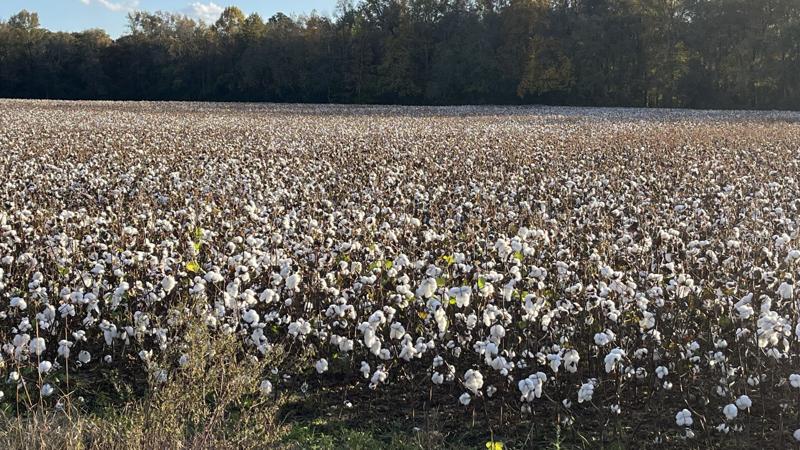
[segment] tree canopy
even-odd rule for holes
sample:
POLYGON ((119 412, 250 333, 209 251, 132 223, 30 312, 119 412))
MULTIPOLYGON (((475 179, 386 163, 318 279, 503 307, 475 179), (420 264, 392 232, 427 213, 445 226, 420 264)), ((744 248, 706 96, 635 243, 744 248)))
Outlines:
POLYGON ((800 109, 800 2, 793 0, 364 0, 357 3, 340 0, 333 18, 311 14, 294 18, 279 13, 265 20, 257 14, 246 15, 237 7, 227 7, 216 22, 209 25, 175 13, 138 11, 128 15, 128 33, 114 40, 100 29, 75 33, 53 32, 41 28, 37 14, 23 10, 0 24, 0 97, 84 99, 191 100, 426 104, 508 104, 535 103, 577 105, 718 108, 800 109))

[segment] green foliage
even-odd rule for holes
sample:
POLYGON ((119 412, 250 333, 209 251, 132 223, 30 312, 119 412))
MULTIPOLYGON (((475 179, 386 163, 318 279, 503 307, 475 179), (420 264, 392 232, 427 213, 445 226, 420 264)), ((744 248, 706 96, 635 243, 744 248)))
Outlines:
POLYGON ((448 104, 481 103, 530 103, 720 108, 800 108, 800 3, 794 0, 753 1, 749 0, 605 0, 584 2, 506 1, 462 2, 368 0, 340 3, 333 19, 312 14, 293 19, 279 12, 266 20, 230 5, 211 26, 178 14, 138 12, 129 14, 129 33, 113 41, 100 29, 71 34, 40 29, 37 13, 23 11, 0 23, 0 97, 160 100, 226 100, 306 102, 448 104))

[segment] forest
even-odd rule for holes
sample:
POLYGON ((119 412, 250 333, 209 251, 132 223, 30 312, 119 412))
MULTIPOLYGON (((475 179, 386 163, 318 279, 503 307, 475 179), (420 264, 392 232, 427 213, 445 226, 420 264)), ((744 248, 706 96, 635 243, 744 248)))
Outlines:
POLYGON ((0 23, 0 97, 54 99, 167 100, 406 104, 525 104, 742 109, 800 109, 800 3, 796 0, 366 0, 355 2, 339 0, 331 18, 312 13, 294 18, 280 13, 266 19, 228 6, 215 23, 207 24, 173 12, 130 12, 127 32, 115 40, 100 28, 70 33, 42 29, 36 13, 24 10, 0 23))

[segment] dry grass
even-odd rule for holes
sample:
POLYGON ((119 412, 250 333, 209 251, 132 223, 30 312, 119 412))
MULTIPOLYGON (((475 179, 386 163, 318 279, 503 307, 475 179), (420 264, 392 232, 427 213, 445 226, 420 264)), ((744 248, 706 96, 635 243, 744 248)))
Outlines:
POLYGON ((33 405, 28 413, 18 415, 11 413, 0 416, 0 448, 39 449, 128 449, 135 448, 190 449, 210 448, 225 449, 265 447, 274 440, 280 427, 275 421, 278 405, 272 397, 262 396, 257 390, 266 366, 280 356, 279 352, 259 360, 251 357, 242 357, 241 347, 234 335, 212 335, 197 316, 193 314, 183 327, 182 348, 166 352, 162 361, 150 363, 153 368, 145 397, 114 408, 105 408, 101 411, 85 411, 74 405, 78 403, 71 393, 61 399, 62 407, 54 410, 33 405), (159 367, 165 367, 170 359, 177 359, 184 354, 188 356, 185 364, 171 373, 166 381, 158 381, 159 367))

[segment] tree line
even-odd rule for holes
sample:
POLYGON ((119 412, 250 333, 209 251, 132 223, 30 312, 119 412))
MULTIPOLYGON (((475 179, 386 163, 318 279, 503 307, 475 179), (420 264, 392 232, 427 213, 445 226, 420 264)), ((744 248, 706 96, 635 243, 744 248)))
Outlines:
POLYGON ((765 108, 800 109, 800 3, 796 0, 364 0, 357 3, 340 0, 332 18, 314 14, 294 18, 279 13, 265 20, 257 14, 246 15, 236 7, 227 7, 214 24, 206 24, 176 13, 130 12, 127 33, 116 40, 100 29, 71 33, 49 31, 40 27, 37 14, 23 11, 0 23, 0 97, 79 99, 187 100, 424 104, 510 104, 533 103, 576 105, 717 108, 765 108))

